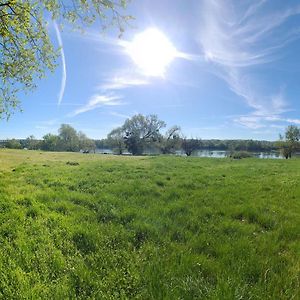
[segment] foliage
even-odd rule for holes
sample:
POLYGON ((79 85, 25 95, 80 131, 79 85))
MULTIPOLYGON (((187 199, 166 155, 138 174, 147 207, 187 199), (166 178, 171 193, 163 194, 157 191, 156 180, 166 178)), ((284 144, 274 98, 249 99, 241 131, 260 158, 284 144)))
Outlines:
POLYGON ((59 151, 60 143, 59 137, 56 135, 48 133, 43 138, 42 144, 41 145, 41 149, 47 151, 59 151))
POLYGON ((299 299, 299 255, 300 201, 299 176, 300 160, 228 160, 220 159, 169 157, 130 157, 91 155, 86 156, 75 153, 50 153, 34 151, 0 150, 0 211, 1 215, 0 230, 0 290, 2 299, 287 299, 299 299))
MULTIPOLYGON (((278 147, 278 143, 269 141, 249 140, 224 140, 212 139, 208 140, 198 139, 198 148, 196 149, 203 150, 213 150, 236 151, 260 152, 278 151, 278 147)), ((109 144, 109 142, 105 139, 95 141, 98 148, 103 148, 103 149, 112 147, 113 148, 117 149, 116 145, 111 146, 111 140, 109 144)), ((163 154, 164 150, 160 148, 164 148, 164 141, 163 136, 160 136, 159 140, 155 145, 160 149, 163 154)), ((177 144, 181 145, 182 139, 181 137, 177 144)), ((175 142, 174 140, 169 142, 175 142)))
POLYGON ((107 0, 103 1, 91 0, 82 1, 80 0, 68 1, 46 0, 37 1, 35 0, 9 0, 0 2, 0 113, 0 117, 9 116, 18 105, 19 103, 17 95, 20 90, 32 90, 36 84, 36 79, 44 77, 47 69, 53 71, 56 65, 56 60, 58 56, 58 51, 54 49, 49 37, 48 24, 47 19, 58 20, 61 24, 65 21, 72 24, 74 27, 81 28, 94 22, 98 17, 102 22, 102 27, 106 27, 109 23, 116 23, 121 33, 124 31, 123 25, 130 17, 121 15, 120 12, 127 4, 127 0, 121 0, 113 1, 107 0))
POLYGON ((23 144, 24 148, 26 148, 30 150, 36 150, 40 149, 41 145, 41 142, 38 140, 32 135, 30 135, 25 141, 24 146, 23 144))
POLYGON ((251 151, 255 152, 268 151, 277 150, 277 148, 276 143, 268 141, 248 140, 225 140, 212 139, 208 140, 201 140, 201 142, 198 149, 220 150, 235 151, 251 151))
POLYGON ((78 143, 79 149, 86 153, 93 151, 95 152, 96 146, 94 141, 86 136, 87 135, 80 131, 77 134, 78 139, 78 143))
POLYGON ((299 149, 300 149, 300 143, 299 145, 300 135, 300 130, 297 126, 291 125, 286 128, 284 136, 280 135, 280 139, 277 144, 280 149, 282 156, 286 158, 287 159, 292 157, 292 153, 293 153, 299 149))
POLYGON ((126 147, 125 142, 124 135, 124 131, 122 127, 120 127, 113 129, 107 136, 107 140, 108 146, 112 148, 116 153, 120 155, 123 154, 124 151, 126 147))
POLYGON ((285 133, 285 139, 291 143, 295 146, 299 142, 300 138, 300 130, 297 126, 291 125, 287 127, 285 133))
POLYGON ((234 151, 230 153, 229 152, 229 157, 235 159, 249 158, 252 157, 251 153, 250 153, 246 151, 234 151))
POLYGON ((160 136, 160 129, 165 127, 166 125, 164 121, 158 119, 157 115, 151 115, 145 116, 138 114, 129 119, 127 119, 122 127, 124 133, 124 137, 126 148, 127 146, 128 151, 134 155, 141 155, 143 152, 145 146, 158 141, 160 136))
POLYGON ((10 139, 12 140, 8 140, 5 145, 6 148, 13 149, 21 149, 22 147, 21 143, 19 141, 15 139, 10 139))
POLYGON ((165 134, 160 136, 158 143, 158 147, 163 154, 170 154, 175 152, 175 150, 179 149, 181 145, 180 130, 181 130, 179 126, 174 126, 167 130, 165 134))
POLYGON ((59 129, 59 138, 61 145, 62 149, 65 151, 76 152, 80 150, 79 147, 79 138, 75 129, 71 126, 67 124, 62 124, 60 128, 59 129))
POLYGON ((87 152, 94 151, 96 146, 94 141, 90 139, 82 132, 78 132, 71 126, 67 124, 62 124, 59 130, 59 135, 49 134, 51 133, 45 135, 41 143, 41 149, 47 151, 60 151, 77 152, 80 150, 87 152))
POLYGON ((189 139, 185 138, 183 139, 182 140, 182 144, 181 142, 182 148, 183 150, 186 155, 189 156, 196 150, 199 149, 200 141, 196 139, 189 139))

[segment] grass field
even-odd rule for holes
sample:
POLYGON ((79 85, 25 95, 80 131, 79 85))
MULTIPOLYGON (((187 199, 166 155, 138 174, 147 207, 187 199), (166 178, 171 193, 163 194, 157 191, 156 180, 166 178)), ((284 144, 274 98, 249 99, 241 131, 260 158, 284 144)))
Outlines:
POLYGON ((300 159, 290 160, 269 160, 247 159, 240 160, 170 157, 122 157, 114 156, 0 150, 0 299, 275 299, 300 299, 300 159))

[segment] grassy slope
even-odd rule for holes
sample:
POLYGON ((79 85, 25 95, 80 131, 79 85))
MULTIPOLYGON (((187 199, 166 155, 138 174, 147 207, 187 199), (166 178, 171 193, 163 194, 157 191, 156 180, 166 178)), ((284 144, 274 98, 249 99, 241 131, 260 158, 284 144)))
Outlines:
POLYGON ((30 151, 14 151, 0 150, 0 298, 87 299, 104 299, 127 298, 154 299, 300 299, 300 276, 300 160, 268 160, 248 159, 237 161, 230 160, 171 157, 122 157, 58 153, 42 153, 30 151), (68 161, 80 163, 69 166, 68 161))

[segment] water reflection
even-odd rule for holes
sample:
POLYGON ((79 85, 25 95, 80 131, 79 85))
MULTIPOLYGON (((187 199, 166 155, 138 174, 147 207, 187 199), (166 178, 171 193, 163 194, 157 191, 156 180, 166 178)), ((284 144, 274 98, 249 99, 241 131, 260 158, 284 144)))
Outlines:
MULTIPOLYGON (((198 150, 193 153, 192 156, 203 157, 222 158, 229 156, 230 152, 228 151, 208 150, 198 150)), ((248 152, 254 157, 264 159, 281 159, 283 158, 280 154, 279 152, 248 152)), ((185 154, 181 152, 179 155, 183 155, 185 154)))
MULTIPOLYGON (((192 156, 201 157, 222 158, 228 157, 230 153, 229 151, 213 150, 198 150, 193 152, 192 156)), ((283 158, 280 154, 279 152, 248 152, 254 157, 264 159, 281 159, 283 158)), ((114 152, 110 149, 98 149, 97 148, 96 153, 103 154, 113 154, 114 152)), ((180 151, 176 151, 176 155, 185 156, 185 152, 178 150, 180 151)), ((146 154, 150 155, 153 154, 158 154, 160 153, 152 151, 146 151, 145 155, 146 154)), ((126 152, 123 154, 130 155, 130 153, 126 152)))

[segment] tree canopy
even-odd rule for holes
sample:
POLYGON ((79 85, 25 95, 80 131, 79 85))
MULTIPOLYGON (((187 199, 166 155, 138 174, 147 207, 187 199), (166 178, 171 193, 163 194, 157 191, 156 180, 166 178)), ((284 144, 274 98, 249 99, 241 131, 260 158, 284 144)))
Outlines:
POLYGON ((128 150, 130 152, 134 155, 139 155, 143 153, 144 148, 146 144, 151 142, 155 142, 159 140, 160 134, 159 130, 165 127, 166 125, 164 121, 158 119, 157 115, 151 115, 145 116, 138 114, 129 119, 126 120, 123 126, 123 130, 125 134, 124 139, 125 137, 125 143, 128 150))
POLYGON ((291 125, 286 128, 284 136, 280 136, 280 141, 278 142, 278 146, 280 147, 282 155, 286 158, 286 159, 291 158, 293 152, 297 151, 300 147, 299 143, 300 139, 300 130, 297 126, 291 125))
POLYGON ((176 150, 180 148, 181 142, 181 138, 180 127, 175 125, 168 129, 164 135, 161 135, 161 136, 158 143, 158 147, 163 154, 168 154, 175 153, 176 150))
POLYGON ((94 151, 96 147, 94 141, 86 136, 83 132, 80 131, 78 132, 71 126, 67 124, 62 124, 58 130, 59 134, 55 135, 50 133, 46 134, 40 144, 40 149, 47 151, 61 151, 76 152, 81 151, 86 153, 87 152, 94 151))
POLYGON ((119 12, 126 7, 127 0, 59 0, 5 0, 0 2, 0 118, 7 117, 19 106, 18 93, 23 90, 27 91, 35 88, 37 79, 44 77, 46 70, 54 70, 59 51, 54 47, 50 39, 48 29, 49 21, 56 20, 61 24, 65 21, 78 28, 82 28, 86 25, 90 25, 97 19, 99 19, 103 28, 110 24, 116 24, 122 34, 123 26, 130 17, 123 15, 119 12))
POLYGON ((193 152, 194 151, 198 149, 200 144, 200 140, 196 139, 190 139, 184 138, 181 145, 184 152, 187 156, 191 156, 193 152))
POLYGON ((123 128, 122 127, 118 127, 114 129, 108 134, 107 139, 109 145, 117 154, 121 155, 125 149, 124 132, 123 128))
POLYGON ((126 120, 123 126, 117 128, 112 130, 108 135, 108 141, 111 146, 121 155, 125 147, 128 151, 134 155, 140 155, 143 153, 145 146, 150 145, 154 143, 159 141, 161 137, 160 129, 164 128, 166 125, 164 121, 158 119, 157 115, 151 115, 145 116, 141 114, 138 114, 126 120))

